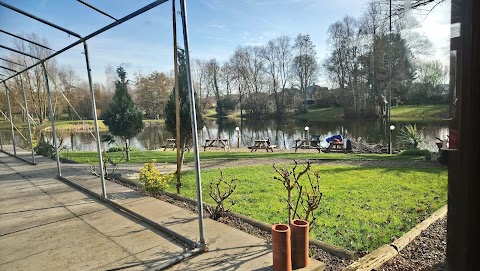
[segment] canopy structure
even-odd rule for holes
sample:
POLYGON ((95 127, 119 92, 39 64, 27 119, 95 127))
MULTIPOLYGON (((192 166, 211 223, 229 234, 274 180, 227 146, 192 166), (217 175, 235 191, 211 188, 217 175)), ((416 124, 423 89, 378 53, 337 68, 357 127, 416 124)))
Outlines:
MULTIPOLYGON (((0 133, 0 151, 36 166, 31 124, 34 119, 29 115, 26 92, 23 83, 22 74, 38 66, 43 70, 43 77, 48 99, 48 105, 50 113, 51 129, 58 174, 58 178, 75 186, 74 182, 62 176, 62 171, 59 154, 59 147, 57 141, 57 135, 48 72, 45 62, 82 43, 85 59, 94 125, 94 134, 98 156, 102 192, 101 198, 115 205, 109 198, 105 184, 105 176, 99 132, 97 110, 95 102, 95 94, 93 90, 89 56, 87 42, 88 40, 136 17, 147 11, 167 2, 167 0, 157 0, 123 17, 118 19, 82 0, 76 0, 81 4, 113 20, 113 22, 85 36, 80 35, 66 28, 48 21, 4 2, 0 0, 0 6, 32 19, 37 22, 58 30, 76 38, 76 41, 61 49, 53 49, 10 32, 6 29, 0 29, 0 32, 33 45, 41 47, 51 52, 46 58, 40 58, 0 43, 0 48, 22 55, 35 60, 34 64, 27 66, 0 56, 1 62, 14 64, 22 68, 16 69, 0 65, 0 69, 5 70, 5 73, 0 73, 0 82, 4 87, 8 112, 0 112, 4 118, 9 120, 13 153, 4 149, 5 142, 0 133), (23 105, 19 102, 26 117, 28 128, 28 139, 31 151, 31 159, 26 159, 17 155, 15 136, 15 128, 13 121, 10 98, 12 91, 7 84, 8 80, 19 78, 23 97, 23 105)), ((186 7, 186 0, 180 0, 183 36, 187 70, 188 89, 190 101, 192 130, 194 147, 197 193, 199 235, 199 242, 188 240, 182 236, 178 236, 181 240, 192 243, 196 247, 194 251, 187 252, 189 256, 205 251, 205 242, 203 226, 203 211, 200 170, 195 103, 193 85, 191 79, 186 7)), ((175 235, 175 233, 163 227, 164 232, 175 235)), ((21 134, 18 128, 17 132, 21 134)))

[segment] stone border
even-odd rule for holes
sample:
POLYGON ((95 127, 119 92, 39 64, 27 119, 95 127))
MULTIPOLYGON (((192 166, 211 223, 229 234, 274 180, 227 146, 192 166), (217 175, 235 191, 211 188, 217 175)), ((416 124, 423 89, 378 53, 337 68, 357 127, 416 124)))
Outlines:
POLYGON ((405 234, 390 244, 384 245, 375 250, 361 258, 347 267, 342 270, 344 271, 369 271, 378 269, 382 265, 389 260, 394 257, 424 230, 434 222, 443 217, 447 214, 448 206, 446 205, 436 211, 429 217, 423 221, 418 224, 413 228, 405 234))
MULTIPOLYGON (((315 239, 309 238, 309 244, 316 247, 321 249, 335 256, 346 259, 351 260, 357 260, 358 258, 357 253, 349 250, 326 243, 315 239)), ((241 214, 235 213, 230 211, 228 214, 264 231, 271 232, 272 228, 272 225, 249 217, 241 214)), ((197 205, 197 201, 184 196, 166 191, 163 191, 164 194, 174 199, 192 204, 195 206, 197 205)), ((121 181, 133 186, 138 186, 142 187, 142 184, 131 179, 121 176, 121 174, 113 174, 113 178, 121 181)), ((214 206, 204 202, 204 206, 214 209, 214 206)))

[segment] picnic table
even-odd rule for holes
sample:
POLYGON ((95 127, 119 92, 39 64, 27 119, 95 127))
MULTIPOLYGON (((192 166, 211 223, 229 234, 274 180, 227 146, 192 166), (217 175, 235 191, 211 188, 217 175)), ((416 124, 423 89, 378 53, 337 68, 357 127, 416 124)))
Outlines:
POLYGON ((205 144, 203 147, 205 152, 207 148, 212 147, 219 147, 224 149, 224 151, 231 146, 229 144, 229 139, 224 139, 219 138, 215 139, 207 139, 205 140, 205 144))
POLYGON ((331 141, 329 144, 329 145, 326 150, 326 152, 335 151, 341 151, 345 150, 344 142, 343 141, 341 142, 331 141))
POLYGON ((173 151, 176 147, 176 139, 167 139, 167 142, 165 146, 164 145, 164 150, 165 152, 167 148, 172 148, 173 151))
MULTIPOLYGON (((167 142, 163 147, 165 152, 168 148, 172 148, 173 151, 176 147, 176 139, 170 139, 172 138, 168 139, 167 138, 167 142)), ((189 146, 186 146, 187 151, 189 152, 191 148, 191 145, 187 145, 189 146)))
POLYGON ((270 140, 268 139, 258 139, 253 142, 255 142, 253 146, 250 146, 247 148, 251 149, 251 152, 256 151, 259 149, 265 149, 268 153, 269 151, 273 152, 273 147, 275 147, 274 145, 270 145, 270 140))
POLYGON ((315 140, 302 139, 298 139, 296 140, 295 141, 295 146, 294 148, 296 153, 299 148, 304 149, 317 149, 319 153, 321 150, 320 140, 315 139, 315 140))

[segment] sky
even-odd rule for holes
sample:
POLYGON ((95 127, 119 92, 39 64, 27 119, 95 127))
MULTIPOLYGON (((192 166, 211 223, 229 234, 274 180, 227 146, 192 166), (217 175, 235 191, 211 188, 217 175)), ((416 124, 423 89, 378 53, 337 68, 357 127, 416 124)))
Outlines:
MULTIPOLYGON (((186 0, 190 55, 191 59, 196 58, 205 59, 215 58, 221 62, 229 58, 238 46, 259 45, 281 35, 288 35, 293 38, 300 33, 310 35, 317 50, 317 59, 321 64, 328 54, 328 27, 345 16, 360 17, 366 9, 367 0, 339 0, 335 1, 319 0, 186 0)), ((93 81, 105 83, 105 70, 107 66, 115 67, 122 65, 127 71, 131 80, 135 73, 147 74, 154 71, 169 72, 173 69, 173 49, 171 0, 140 15, 87 41, 88 45, 93 81)), ((111 18, 105 16, 74 0, 2 0, 6 3, 79 34, 84 37, 113 22, 111 18)), ((19 14, 0 5, 0 29, 15 34, 35 33, 47 39, 51 49, 59 50, 75 42, 77 38, 19 14)), ((439 5, 426 17, 419 18, 421 25, 416 30, 426 35, 434 45, 435 51, 434 57, 448 64, 450 28, 450 0, 439 5)), ((118 19, 123 17, 154 1, 152 0, 83 0, 118 19)), ((83 54, 83 46, 77 46, 55 57, 59 65, 72 67, 82 79, 86 79, 85 59, 83 54)), ((0 32, 0 44, 13 47, 13 37, 0 32)), ((179 35, 179 43, 182 43, 180 17, 177 13, 177 27, 179 35)), ((319 84, 326 84, 326 77, 321 71, 318 80, 319 84)), ((7 50, 0 48, 0 57, 10 54, 7 50)), ((177 1, 177 11, 181 8, 177 1)), ((8 73, 3 69, 2 74, 8 73)))

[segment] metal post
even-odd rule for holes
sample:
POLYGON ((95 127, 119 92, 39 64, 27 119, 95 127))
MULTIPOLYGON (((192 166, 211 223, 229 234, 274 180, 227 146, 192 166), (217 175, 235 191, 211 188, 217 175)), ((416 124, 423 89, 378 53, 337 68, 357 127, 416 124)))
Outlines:
POLYGON ((35 159, 33 141, 31 129, 30 117, 28 109, 27 99, 25 90, 21 74, 20 75, 20 79, 22 90, 23 97, 25 109, 25 112, 27 120, 27 125, 28 127, 30 144, 32 157, 32 162, 35 163, 35 159))
MULTIPOLYGON (((390 125, 391 111, 391 99, 392 77, 392 52, 393 54, 392 45, 392 0, 390 0, 389 3, 389 34, 388 39, 389 45, 388 49, 389 53, 389 58, 388 56, 389 62, 389 79, 387 101, 387 120, 386 129, 389 129, 390 125)), ((389 136, 388 149, 388 153, 391 154, 391 139, 389 136)))
POLYGON ((180 130, 180 107, 179 86, 178 69, 177 46, 177 38, 176 23, 175 0, 172 0, 172 7, 173 35, 174 65, 175 87, 175 112, 176 122, 175 120, 176 126, 176 159, 177 164, 176 177, 177 180, 176 185, 177 193, 180 194, 181 182, 181 178, 180 174, 181 168, 181 156, 180 149, 181 145, 180 130))
POLYGON ((200 244, 205 247, 204 231, 203 224, 203 206, 201 184, 201 177, 199 155, 197 125, 195 105, 195 99, 192 81, 191 80, 191 76, 189 54, 188 33, 187 26, 187 22, 186 5, 185 0, 180 0, 181 8, 182 23, 183 33, 183 37, 185 49, 186 69, 188 85, 190 105, 191 117, 192 133, 193 137, 196 177, 197 198, 199 222, 200 244))
POLYGON ((55 126, 54 113, 52 104, 51 93, 49 87, 49 83, 48 78, 47 71, 44 63, 41 63, 44 72, 45 82, 47 93, 49 106, 51 123, 52 125, 52 138, 54 145, 56 158, 58 174, 60 177, 62 176, 61 171, 57 142, 56 137, 56 131, 55 126))
POLYGON ((4 83, 5 91, 6 93, 7 103, 9 114, 11 130, 12 138, 13 152, 16 157, 16 149, 15 138, 13 121, 11 109, 11 106, 9 96, 10 91, 5 82, 4 83))
POLYGON ((101 147, 99 132, 97 116, 96 108, 95 97, 92 84, 91 71, 89 62, 89 58, 87 44, 85 41, 83 43, 87 70, 89 86, 90 90, 92 105, 92 111, 94 122, 95 133, 97 149, 101 177, 102 193, 103 197, 107 198, 107 195, 105 183, 105 174, 103 164, 102 154, 101 147))

